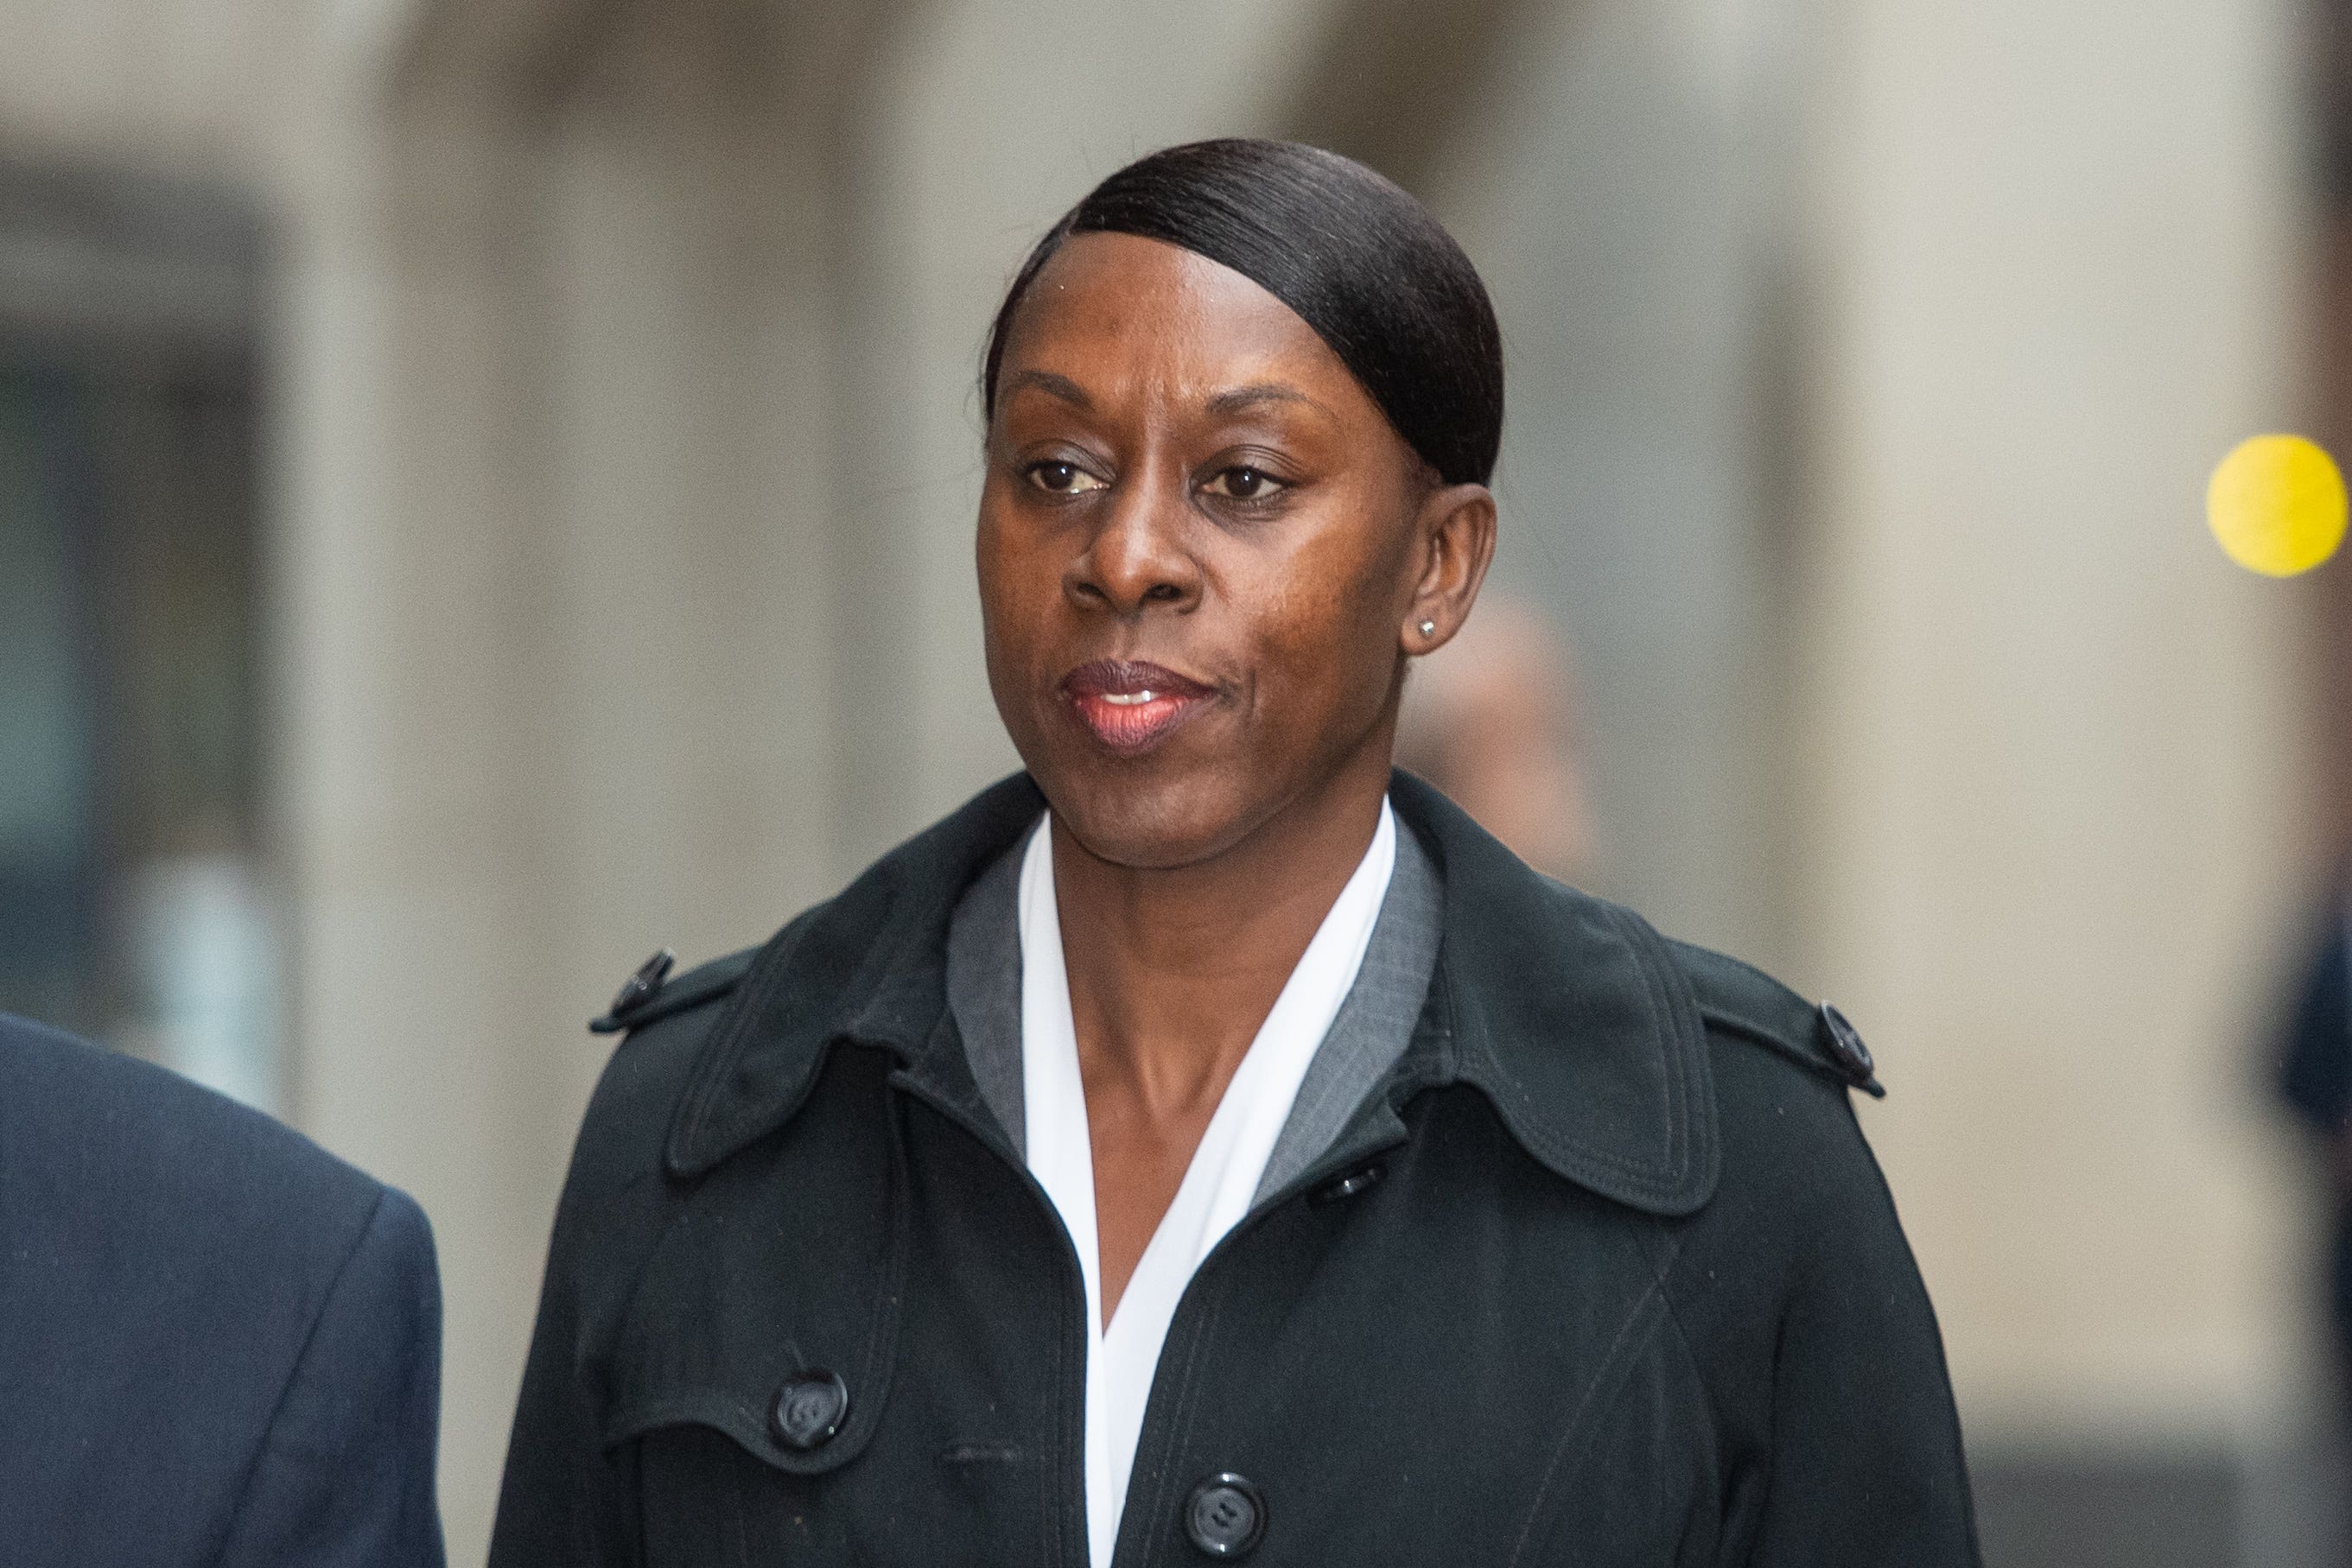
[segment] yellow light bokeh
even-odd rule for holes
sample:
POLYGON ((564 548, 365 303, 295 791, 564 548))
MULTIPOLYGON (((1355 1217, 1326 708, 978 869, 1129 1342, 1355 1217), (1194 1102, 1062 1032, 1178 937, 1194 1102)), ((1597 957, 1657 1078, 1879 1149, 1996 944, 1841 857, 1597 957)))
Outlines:
POLYGON ((2208 522, 2213 535, 2231 559, 2249 570, 2274 578, 2293 577, 2321 564, 2334 554, 2346 533, 2347 512, 2347 486, 2336 463, 2323 448, 2302 436, 2267 434, 2249 438, 2231 450, 2213 471, 2208 491, 2208 522))

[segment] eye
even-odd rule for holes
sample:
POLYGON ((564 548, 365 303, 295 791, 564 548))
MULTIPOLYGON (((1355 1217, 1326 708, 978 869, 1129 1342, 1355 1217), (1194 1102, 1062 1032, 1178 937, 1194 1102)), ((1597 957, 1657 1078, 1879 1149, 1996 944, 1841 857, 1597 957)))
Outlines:
POLYGON ((1286 486, 1285 483, 1264 471, 1245 465, 1234 465, 1222 470, 1212 476, 1206 487, 1213 494, 1238 500, 1256 500, 1267 498, 1286 486))
POLYGON ((1030 465, 1025 471, 1033 485, 1050 493, 1066 496, 1080 494, 1106 487, 1103 481, 1070 462, 1058 460, 1049 460, 1030 465))

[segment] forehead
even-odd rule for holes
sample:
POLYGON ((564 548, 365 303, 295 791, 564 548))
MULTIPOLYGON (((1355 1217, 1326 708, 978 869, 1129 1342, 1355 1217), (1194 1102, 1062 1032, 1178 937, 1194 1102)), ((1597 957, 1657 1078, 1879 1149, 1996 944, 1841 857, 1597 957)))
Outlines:
POLYGON ((1383 419, 1345 365, 1307 322, 1265 287, 1237 271, 1171 244, 1124 234, 1088 233, 1072 236, 1041 268, 1013 315, 999 377, 1002 385, 1016 369, 1046 369, 1104 392, 1168 391, 1213 395, 1220 389, 1254 382, 1285 382, 1349 415, 1383 419))

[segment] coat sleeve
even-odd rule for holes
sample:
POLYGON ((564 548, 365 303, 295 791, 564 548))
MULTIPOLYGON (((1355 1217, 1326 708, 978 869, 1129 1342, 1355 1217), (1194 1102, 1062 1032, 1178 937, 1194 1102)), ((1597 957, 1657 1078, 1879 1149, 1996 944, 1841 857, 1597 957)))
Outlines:
POLYGON ((271 1420, 243 1492, 219 1563, 222 1568, 273 1568, 295 1562, 321 1568, 443 1568, 444 1550, 435 1491, 440 1372, 440 1291, 432 1236, 424 1213, 404 1194, 386 1188, 331 1289, 271 1420))
POLYGON ((625 1568, 642 1556, 635 1447, 608 1450, 604 1441, 614 1350, 639 1270, 667 1219, 671 1199, 660 1160, 663 1137, 712 1009, 706 1008, 635 1034, 612 1056, 586 1111, 555 1218, 536 1321, 508 1451, 488 1559, 490 1568, 625 1568))
POLYGON ((618 1568, 637 1562, 634 1482, 625 1457, 608 1457, 601 1442, 603 1400, 593 1295, 583 1276, 593 1272, 593 1229, 584 1220, 577 1163, 559 1212, 509 1448, 488 1557, 489 1568, 618 1568))
POLYGON ((1849 1109, 1840 1106, 1813 1152, 1811 1166, 1790 1178, 1803 1195, 1790 1287, 1773 1357, 1769 1470, 1763 1509, 1748 1568, 1974 1568, 1980 1563, 1958 1424, 1936 1319, 1881 1174, 1849 1109))

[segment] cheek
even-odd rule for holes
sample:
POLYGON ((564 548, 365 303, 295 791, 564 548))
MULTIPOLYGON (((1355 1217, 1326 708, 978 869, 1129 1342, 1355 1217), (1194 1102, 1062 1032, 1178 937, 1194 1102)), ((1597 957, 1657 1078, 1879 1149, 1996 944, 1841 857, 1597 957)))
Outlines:
POLYGON ((1394 560, 1368 557, 1349 533, 1334 530, 1278 570, 1256 573, 1248 614, 1258 629, 1265 701, 1284 744, 1310 744, 1317 730, 1338 721, 1368 719, 1385 703, 1398 657, 1392 602, 1398 567, 1394 560))
POLYGON ((991 664, 1008 656, 1017 659, 1034 640, 1043 608, 1041 601, 1058 592, 1058 574, 1048 570, 1034 538, 998 509, 983 505, 975 549, 980 599, 991 664))
POLYGON ((1032 728, 1022 695, 1030 684, 1028 670, 1040 641, 1037 612, 1031 599, 1023 561, 1007 531, 982 517, 976 553, 982 640, 982 664, 993 704, 1007 730, 1018 742, 1032 728))

